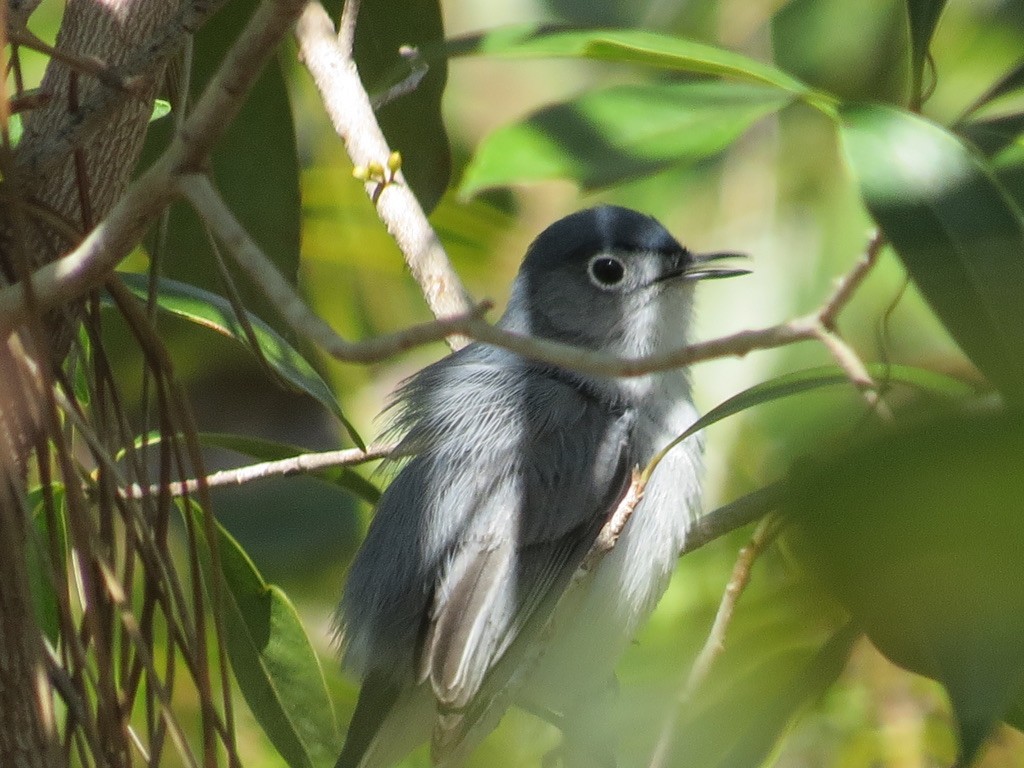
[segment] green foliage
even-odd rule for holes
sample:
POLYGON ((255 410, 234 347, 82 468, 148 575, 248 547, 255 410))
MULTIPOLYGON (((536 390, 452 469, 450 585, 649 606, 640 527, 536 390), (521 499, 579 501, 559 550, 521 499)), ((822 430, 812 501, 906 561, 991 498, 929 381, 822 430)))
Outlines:
MULTIPOLYGON (((255 717, 290 768, 312 768, 331 764, 340 745, 331 702, 318 659, 293 605, 281 589, 265 582, 250 559, 231 536, 218 524, 217 548, 221 567, 220 575, 213 572, 208 542, 204 542, 208 579, 222 580, 227 589, 222 592, 226 632, 226 646, 235 677, 255 717)), ((196 530, 204 530, 202 510, 192 507, 184 513, 194 515, 196 530)))
MULTIPOLYGON (((377 111, 384 131, 403 157, 403 172, 463 275, 478 292, 500 295, 521 253, 505 246, 517 209, 543 212, 515 229, 522 236, 553 219, 554 194, 495 195, 495 188, 567 179, 585 193, 671 217, 690 238, 739 238, 743 228, 766 230, 780 243, 758 267, 775 304, 732 305, 711 287, 702 289, 715 318, 751 327, 809 311, 852 261, 871 220, 899 259, 883 258, 839 324, 895 407, 892 430, 864 426, 874 417, 822 350, 809 343, 753 369, 756 383, 720 377, 708 413, 686 434, 707 429, 726 498, 781 480, 796 525, 759 565, 700 694, 676 713, 669 765, 707 766, 888 764, 873 706, 848 703, 880 695, 848 660, 871 653, 856 638, 861 630, 896 664, 941 681, 951 699, 964 766, 977 759, 1000 718, 1024 724, 1023 592, 1017 572, 1024 528, 1021 420, 1001 413, 933 418, 934 411, 977 409, 979 391, 1019 404, 1024 390, 1024 32, 996 12, 931 0, 793 0, 787 3, 683 3, 643 21, 658 30, 570 28, 525 24, 445 40, 439 2, 364 2, 355 38, 360 74, 374 96, 424 75, 410 94, 397 95, 377 111), (449 67, 486 67, 485 85, 448 84, 449 67), (804 568, 839 598, 848 615, 809 583, 804 568), (746 216, 767 195, 773 196, 768 222, 746 216), (447 194, 454 158, 463 198, 447 194), (499 110, 520 89, 538 97, 499 110), (823 760, 800 760, 809 738, 823 760), (766 428, 763 413, 775 408, 786 415, 766 428), (402 45, 417 46, 418 57, 398 54, 402 45), (713 28, 727 44, 705 42, 713 28), (545 61, 550 78, 531 75, 545 61)), ((362 339, 427 317, 397 252, 288 57, 272 66, 212 157, 212 176, 239 219, 321 315, 346 336, 362 339)), ((255 413, 231 435, 206 429, 200 412, 199 443, 267 462, 298 455, 324 412, 339 420, 359 447, 364 444, 346 414, 363 428, 394 382, 429 358, 390 363, 366 372, 335 366, 322 376, 259 292, 232 283, 210 255, 207 235, 191 211, 174 209, 166 236, 149 249, 158 309, 199 329, 167 344, 188 382, 230 364, 208 350, 209 329, 239 345, 277 383, 311 396, 313 410, 255 413)), ((330 699, 352 705, 352 686, 316 659, 329 654, 323 631, 303 626, 288 596, 267 581, 233 536, 218 528, 219 573, 206 549, 205 584, 222 583, 229 664, 251 712, 278 752, 252 765, 330 766, 340 743, 330 699)), ((639 764, 647 764, 653 740, 718 604, 742 535, 734 535, 687 559, 659 614, 626 661, 629 676, 661 694, 629 714, 624 740, 639 764)), ((69 560, 61 486, 28 497, 35 530, 27 555, 37 613, 50 642, 61 640, 48 560, 69 560)), ((234 1, 194 41, 194 87, 206 81, 254 4, 234 1)), ((552 734, 514 720, 487 743, 476 765, 510 766, 552 734)), ((953 759, 949 727, 933 713, 934 729, 909 746, 921 763, 953 759)), ((92 409, 91 340, 82 337, 82 360, 66 372, 80 408, 92 409)), ((372 505, 378 486, 348 467, 314 473, 372 505)), ((301 596, 310 615, 328 616, 342 579, 338 576, 301 596)), ((154 126, 144 164, 166 143, 182 104, 154 126)), ((120 275, 142 300, 151 289, 148 277, 120 275)), ((266 382, 254 377, 233 397, 246 398, 266 382)), ((283 523, 265 533, 276 544, 292 533, 283 523)), ((931 699, 918 709, 942 711, 931 699)))
MULTIPOLYGON (((332 390, 312 366, 288 342, 261 319, 246 311, 240 316, 228 300, 211 292, 168 278, 162 278, 157 281, 156 301, 159 309, 187 320, 197 326, 214 331, 242 345, 279 381, 314 398, 343 423, 349 435, 360 448, 366 448, 361 438, 345 417, 332 390)), ((144 301, 148 291, 148 279, 142 275, 122 273, 121 278, 129 289, 144 301)))
POLYGON ((963 349, 1007 398, 1019 403, 1024 394, 1024 314, 1021 310, 1019 287, 1024 284, 1024 216, 999 184, 990 166, 954 135, 924 119, 888 107, 854 105, 842 110, 845 145, 867 206, 929 302, 963 349))
POLYGON ((497 130, 478 148, 462 180, 461 191, 468 196, 485 189, 512 183, 571 178, 588 191, 659 171, 672 164, 690 163, 723 151, 757 121, 783 107, 793 96, 787 92, 762 86, 717 82, 671 82, 617 86, 589 91, 575 99, 540 110, 522 122, 497 130))
POLYGON ((960 735, 963 765, 972 763, 990 732, 1015 700, 1020 700, 1024 683, 1024 591, 1021 587, 1020 555, 1024 548, 1024 476, 1018 471, 1024 459, 1024 422, 1019 414, 985 413, 947 417, 902 429, 795 468, 786 505, 797 526, 801 554, 844 603, 878 648, 899 665, 941 681, 951 696, 960 735))

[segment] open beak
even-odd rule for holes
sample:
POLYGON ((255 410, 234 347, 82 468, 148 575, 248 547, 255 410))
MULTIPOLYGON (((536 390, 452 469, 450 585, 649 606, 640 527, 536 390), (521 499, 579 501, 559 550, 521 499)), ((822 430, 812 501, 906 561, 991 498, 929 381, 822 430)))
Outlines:
POLYGON ((715 266, 715 262, 748 258, 745 254, 733 252, 719 252, 707 254, 695 254, 691 255, 692 261, 683 274, 686 279, 698 280, 709 279, 717 279, 750 274, 751 270, 743 268, 720 266, 715 266))

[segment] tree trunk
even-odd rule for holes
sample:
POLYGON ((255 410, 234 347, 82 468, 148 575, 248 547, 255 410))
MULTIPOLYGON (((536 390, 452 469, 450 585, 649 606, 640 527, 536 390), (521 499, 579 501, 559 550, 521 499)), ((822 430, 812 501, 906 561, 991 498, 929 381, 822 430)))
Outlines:
MULTIPOLYGON (((85 142, 69 145, 65 139, 74 131, 84 111, 107 87, 86 74, 73 74, 67 65, 52 59, 40 89, 49 99, 44 106, 25 115, 25 132, 13 158, 3 166, 4 205, 0 209, 0 281, 15 282, 35 268, 64 254, 108 211, 127 186, 140 152, 164 64, 154 61, 151 73, 133 84, 132 93, 94 117, 97 128, 85 142)), ((26 572, 27 521, 24 506, 26 468, 34 445, 49 419, 39 418, 45 403, 40 386, 61 363, 75 332, 80 304, 49 316, 41 348, 31 345, 23 328, 0 343, 0 766, 19 768, 50 768, 61 763, 53 712, 53 690, 45 668, 43 637, 35 617, 26 572)), ((56 48, 118 66, 177 10, 177 0, 68 0, 56 48)))

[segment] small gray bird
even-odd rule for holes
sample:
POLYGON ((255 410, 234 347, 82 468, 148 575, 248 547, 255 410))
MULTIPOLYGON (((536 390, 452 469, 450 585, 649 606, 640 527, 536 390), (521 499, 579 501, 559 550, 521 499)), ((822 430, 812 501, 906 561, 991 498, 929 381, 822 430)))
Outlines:
MULTIPOLYGON (((435 765, 458 766, 512 704, 543 715, 563 729, 568 764, 614 765, 614 746, 601 716, 618 659, 662 595, 700 503, 701 441, 691 437, 666 456, 655 472, 615 547, 587 574, 572 580, 601 529, 628 490, 633 467, 642 466, 697 419, 686 372, 677 369, 628 379, 585 375, 526 359, 505 350, 474 343, 417 373, 400 387, 393 401, 395 430, 404 436, 396 453, 409 459, 381 499, 365 541, 350 570, 338 614, 346 668, 363 679, 362 689, 337 768, 386 768, 429 739, 435 765)), ((684 248, 654 219, 623 207, 603 206, 572 214, 551 225, 530 245, 498 327, 632 359, 687 344, 695 281, 745 273, 713 265, 730 254, 694 255, 684 248)))

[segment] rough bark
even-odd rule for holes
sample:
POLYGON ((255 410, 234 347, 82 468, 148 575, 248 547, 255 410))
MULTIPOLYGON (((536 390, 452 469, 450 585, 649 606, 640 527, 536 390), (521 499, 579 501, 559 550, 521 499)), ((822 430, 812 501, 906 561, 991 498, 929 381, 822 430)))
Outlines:
MULTIPOLYGON (((92 117, 90 138, 71 147, 63 139, 72 133, 102 89, 109 88, 89 76, 73 73, 63 62, 50 62, 41 90, 50 97, 46 105, 25 115, 25 134, 13 157, 4 159, 0 220, 0 281, 16 282, 33 268, 53 260, 68 250, 112 205, 127 186, 142 146, 163 64, 155 60, 147 77, 133 80, 131 93, 92 117)), ((30 354, 29 334, 22 329, 0 343, 0 765, 21 768, 50 768, 61 762, 53 716, 53 692, 45 670, 43 638, 33 612, 25 567, 26 521, 23 503, 25 468, 46 419, 40 419, 40 381, 46 380, 45 372, 59 366, 68 348, 79 310, 76 304, 48 317, 42 347, 30 354)), ((56 48, 96 58, 116 67, 126 61, 133 50, 173 15, 178 0, 68 0, 56 48)))

